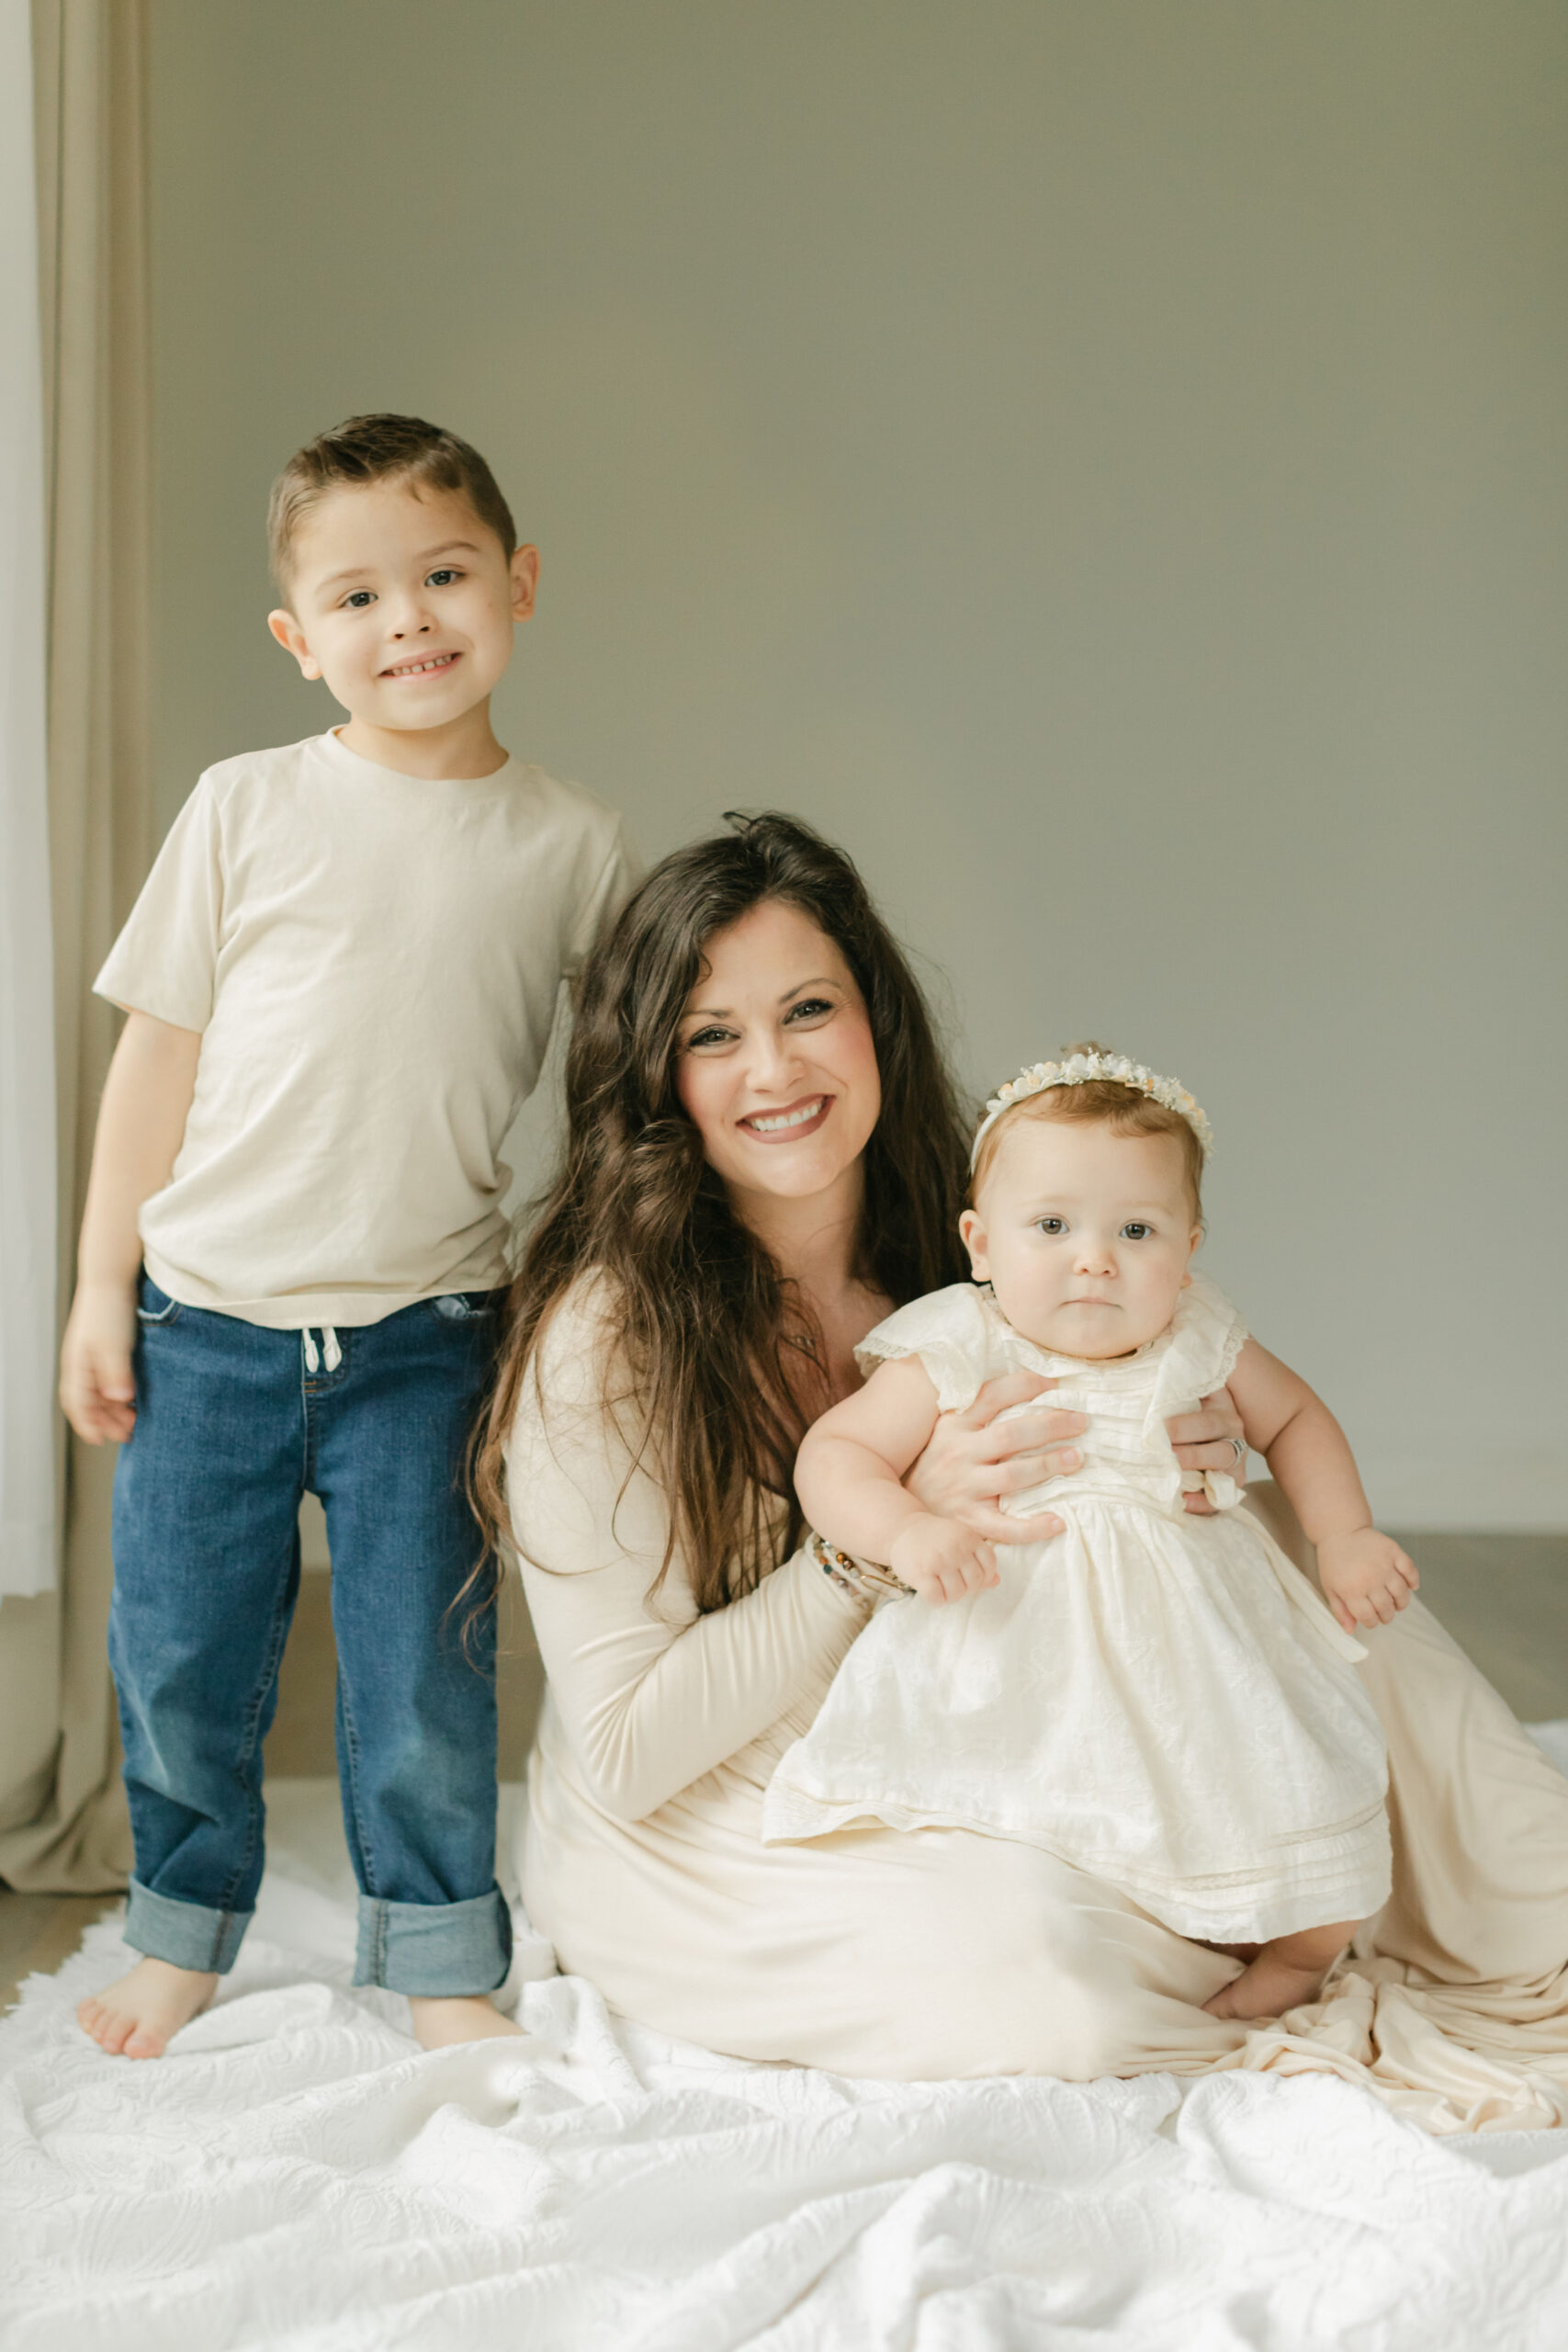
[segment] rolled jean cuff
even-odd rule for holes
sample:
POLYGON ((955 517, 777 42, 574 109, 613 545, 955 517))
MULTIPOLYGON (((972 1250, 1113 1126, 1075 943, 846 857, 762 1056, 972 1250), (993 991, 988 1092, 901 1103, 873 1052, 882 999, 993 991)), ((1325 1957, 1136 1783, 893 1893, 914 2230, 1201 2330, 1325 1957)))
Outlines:
POLYGON ((512 1941, 511 1914, 497 1885, 485 1894, 452 1904, 430 1905, 389 1901, 361 1894, 355 1981, 408 1995, 435 1997, 489 1994, 503 1984, 510 1963, 512 1941))
POLYGON ((225 1974, 232 1969, 254 1913, 225 1911, 154 1892, 132 1877, 130 1883, 123 1936, 126 1942, 143 1954, 186 1969, 225 1974))

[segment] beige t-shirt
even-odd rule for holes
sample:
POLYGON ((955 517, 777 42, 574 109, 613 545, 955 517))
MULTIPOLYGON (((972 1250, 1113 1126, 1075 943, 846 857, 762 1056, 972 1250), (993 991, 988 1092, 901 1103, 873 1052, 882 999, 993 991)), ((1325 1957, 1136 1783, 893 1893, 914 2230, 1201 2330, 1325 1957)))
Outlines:
POLYGON ((504 1266, 502 1140, 542 1067, 560 988, 633 887, 637 870, 615 814, 586 791, 513 760, 485 779, 428 782, 367 762, 331 734, 224 762, 205 774, 179 816, 95 988, 111 1001, 202 1034, 193 1102, 170 1183, 144 1204, 140 1224, 148 1273, 175 1299, 276 1329, 372 1323, 422 1298, 495 1284, 504 1266))

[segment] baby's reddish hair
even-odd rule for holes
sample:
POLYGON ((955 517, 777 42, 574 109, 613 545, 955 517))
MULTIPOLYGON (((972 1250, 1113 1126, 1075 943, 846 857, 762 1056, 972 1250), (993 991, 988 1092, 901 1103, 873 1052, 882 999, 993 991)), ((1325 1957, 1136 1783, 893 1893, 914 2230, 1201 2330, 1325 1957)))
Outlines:
MULTIPOLYGON (((970 1201, 973 1205, 993 1164, 1003 1135, 1018 1120, 1106 1125, 1114 1134, 1130 1136, 1168 1136, 1178 1144, 1195 1224, 1202 1222, 1201 1181, 1204 1156, 1201 1143, 1188 1119, 1138 1090, 1116 1080, 1096 1079, 1076 1085, 1049 1087, 1021 1098, 992 1124, 981 1139, 970 1182, 970 1201)), ((1065 1062, 1076 1054, 1109 1053, 1111 1049, 1087 1042, 1062 1048, 1055 1058, 1065 1062)))

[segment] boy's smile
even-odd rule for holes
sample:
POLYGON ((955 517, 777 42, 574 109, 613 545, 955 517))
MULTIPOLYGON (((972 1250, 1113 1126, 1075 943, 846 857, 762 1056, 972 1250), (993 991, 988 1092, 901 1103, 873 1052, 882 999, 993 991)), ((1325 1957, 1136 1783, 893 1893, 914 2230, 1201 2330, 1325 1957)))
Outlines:
POLYGON ((444 653, 427 656, 422 660, 387 666, 380 673, 384 678, 401 678, 430 674, 447 670, 461 657, 456 653, 444 653))
POLYGON ((511 557, 462 493, 392 480, 332 489, 305 516, 297 534, 288 583, 291 608, 273 611, 268 625, 308 678, 321 678, 351 716, 340 740, 362 755, 410 774, 437 777, 478 776, 495 772, 505 757, 490 729, 489 698, 510 660, 514 625, 532 614, 538 567, 536 549, 522 547, 511 557))

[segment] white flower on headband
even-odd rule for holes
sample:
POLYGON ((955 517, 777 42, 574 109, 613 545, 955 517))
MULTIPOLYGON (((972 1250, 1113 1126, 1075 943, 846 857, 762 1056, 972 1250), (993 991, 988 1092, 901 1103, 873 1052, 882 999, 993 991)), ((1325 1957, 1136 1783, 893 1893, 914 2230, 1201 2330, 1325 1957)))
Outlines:
POLYGON ((1210 1122, 1190 1093, 1174 1079, 1161 1076, 1122 1056, 1097 1052, 1077 1052, 1062 1062, 1043 1061, 1023 1069, 1015 1079, 1006 1081, 987 1102, 971 1150, 970 1164, 973 1169, 984 1136, 1003 1114, 1025 1099, 1050 1089, 1077 1086, 1096 1081, 1112 1081, 1142 1092, 1186 1120, 1199 1140, 1205 1160, 1213 1154, 1213 1137, 1210 1122))

